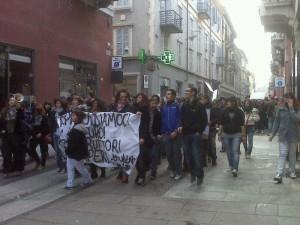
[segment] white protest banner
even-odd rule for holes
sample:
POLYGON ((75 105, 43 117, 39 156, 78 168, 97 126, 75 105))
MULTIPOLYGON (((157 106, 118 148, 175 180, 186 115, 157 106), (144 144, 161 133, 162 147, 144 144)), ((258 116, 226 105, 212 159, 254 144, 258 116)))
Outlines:
MULTIPOLYGON (((129 174, 130 174, 136 163, 139 153, 139 134, 140 116, 130 113, 102 112, 104 113, 87 113, 84 122, 84 124, 88 130, 87 138, 89 153, 89 160, 96 165, 100 167, 122 167, 129 174)), ((64 151, 67 141, 67 135, 72 127, 71 112, 58 118, 57 120, 60 131, 60 146, 64 151)))

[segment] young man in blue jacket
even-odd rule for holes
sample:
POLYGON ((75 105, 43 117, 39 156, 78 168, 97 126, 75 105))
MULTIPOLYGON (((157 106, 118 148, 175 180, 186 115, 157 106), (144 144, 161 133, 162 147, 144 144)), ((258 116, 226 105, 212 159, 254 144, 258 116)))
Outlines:
POLYGON ((181 139, 177 128, 181 127, 181 112, 180 105, 175 101, 176 97, 176 91, 172 89, 168 89, 166 93, 166 101, 167 101, 161 110, 162 124, 162 130, 163 140, 166 151, 170 172, 170 178, 177 180, 181 179, 182 165, 181 141, 181 139))

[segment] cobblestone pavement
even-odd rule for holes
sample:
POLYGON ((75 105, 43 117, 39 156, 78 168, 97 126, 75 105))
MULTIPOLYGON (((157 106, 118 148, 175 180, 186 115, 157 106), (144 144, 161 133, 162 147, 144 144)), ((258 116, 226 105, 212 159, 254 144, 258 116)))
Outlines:
MULTIPOLYGON (((154 181, 149 181, 145 187, 136 186, 133 181, 134 176, 131 177, 131 182, 127 185, 120 184, 112 175, 108 179, 100 180, 91 187, 68 192, 62 189, 64 182, 64 176, 56 179, 50 177, 58 175, 50 171, 31 181, 33 187, 38 182, 42 183, 51 178, 56 185, 47 187, 38 194, 33 194, 26 196, 22 196, 17 200, 11 201, 15 204, 9 208, 6 204, 0 205, 1 218, 8 214, 13 215, 3 224, 12 225, 131 225, 258 225, 300 225, 300 179, 293 180, 285 178, 283 184, 279 185, 274 184, 272 179, 274 175, 278 153, 278 147, 276 141, 268 142, 266 136, 255 136, 253 157, 247 161, 242 153, 240 165, 240 173, 238 178, 233 178, 231 174, 226 171, 227 167, 226 155, 218 152, 218 166, 214 168, 208 167, 203 185, 199 187, 190 184, 188 175, 178 182, 172 180, 168 177, 166 162, 161 165, 158 178, 154 181), (14 214, 11 211, 20 213, 14 214)), ((0 199, 5 197, 1 186, 0 193, 0 199)), ((16 186, 14 182, 10 186, 16 186)))

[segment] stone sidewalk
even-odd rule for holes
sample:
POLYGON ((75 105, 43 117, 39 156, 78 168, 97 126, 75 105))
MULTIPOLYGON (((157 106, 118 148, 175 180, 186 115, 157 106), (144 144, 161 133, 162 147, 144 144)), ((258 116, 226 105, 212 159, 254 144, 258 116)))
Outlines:
POLYGON ((231 174, 226 172, 227 166, 225 153, 218 153, 218 166, 214 168, 207 168, 205 180, 202 186, 198 187, 189 183, 190 178, 186 177, 178 182, 169 179, 166 170, 167 165, 161 166, 158 179, 147 183, 145 187, 136 186, 132 181, 127 185, 120 184, 114 177, 100 182, 89 188, 85 189, 28 213, 22 215, 4 224, 11 225, 101 225, 209 225, 300 225, 300 179, 292 180, 285 178, 283 185, 275 185, 272 180, 276 166, 277 152, 277 145, 276 141, 269 143, 266 136, 256 136, 253 156, 251 160, 244 159, 244 154, 241 155, 239 178, 233 178, 231 174))

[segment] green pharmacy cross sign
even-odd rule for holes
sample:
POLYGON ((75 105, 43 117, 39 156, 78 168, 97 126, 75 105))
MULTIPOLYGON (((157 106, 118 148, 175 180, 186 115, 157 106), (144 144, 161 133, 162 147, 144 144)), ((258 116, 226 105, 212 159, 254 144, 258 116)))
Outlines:
POLYGON ((175 62, 175 54, 168 50, 166 50, 161 54, 160 59, 160 61, 164 63, 165 64, 170 65, 174 60, 175 62))
MULTIPOLYGON (((175 61, 175 54, 172 52, 168 50, 164 50, 164 52, 159 56, 153 56, 156 57, 163 63, 169 65, 174 61, 175 61)), ((145 51, 145 49, 140 49, 138 53, 138 59, 141 63, 142 64, 146 64, 149 58, 151 58, 152 57, 148 57, 145 51)))

